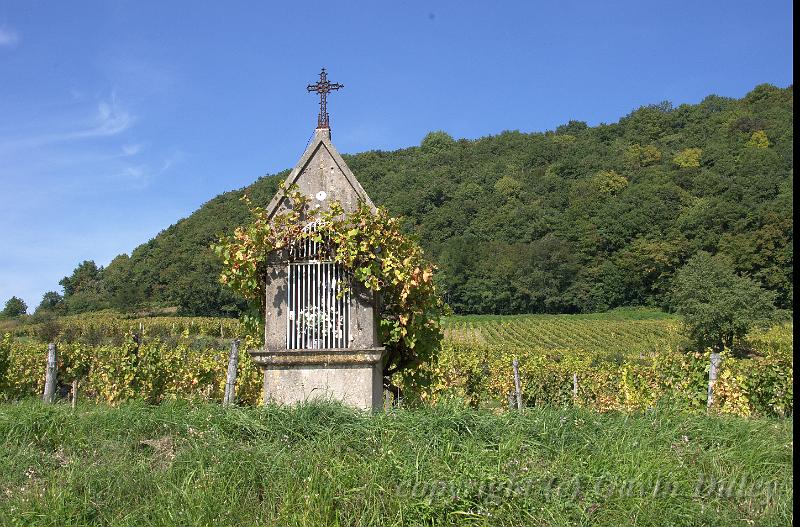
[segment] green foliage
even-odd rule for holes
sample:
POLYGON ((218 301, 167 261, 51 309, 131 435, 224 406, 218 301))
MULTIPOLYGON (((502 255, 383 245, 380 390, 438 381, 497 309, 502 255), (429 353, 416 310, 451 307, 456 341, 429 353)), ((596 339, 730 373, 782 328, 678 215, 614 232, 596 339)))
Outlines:
POLYGON ((27 305, 20 297, 13 296, 6 301, 4 308, 2 312, 0 312, 0 316, 7 318, 15 318, 25 314, 27 311, 27 305))
POLYGON ((64 309, 64 304, 62 295, 55 291, 49 291, 45 293, 39 305, 36 309, 35 313, 39 314, 44 313, 63 313, 64 309))
POLYGON ((65 296, 69 297, 74 295, 85 289, 93 287, 94 282, 96 282, 100 279, 100 275, 102 268, 98 268, 94 261, 82 261, 74 270, 71 276, 65 277, 58 283, 63 287, 65 296))
POLYGON ((774 309, 774 293, 763 289, 756 283, 748 278, 736 275, 732 268, 722 258, 715 258, 704 252, 699 252, 694 256, 677 272, 673 292, 673 304, 677 312, 683 316, 688 335, 701 350, 710 347, 720 352, 724 347, 733 348, 736 339, 741 339, 756 325, 770 319, 774 309))
POLYGON ((702 149, 698 148, 688 148, 681 151, 673 158, 673 162, 680 168, 686 169, 699 168, 702 156, 702 149))
POLYGON ((766 134, 763 130, 756 130, 751 136, 747 143, 748 147, 760 149, 767 149, 770 145, 768 138, 766 134))
POLYGON ((519 197, 523 189, 522 184, 512 176, 506 175, 501 178, 495 183, 494 188, 498 193, 507 199, 519 197))
MULTIPOLYGON (((103 272, 103 281, 108 299, 108 304, 113 308, 123 312, 130 312, 140 305, 144 300, 143 292, 139 289, 135 283, 131 260, 127 255, 123 254, 116 257, 103 272)), ((197 289, 202 288, 199 285, 197 289)))
POLYGON ((613 170, 605 170, 597 173, 590 180, 596 192, 602 195, 616 195, 626 187, 629 182, 627 178, 618 174, 613 170))
POLYGON ((574 120, 570 120, 567 124, 558 126, 556 129, 556 134, 566 134, 575 136, 588 129, 587 123, 583 121, 574 120))
MULTIPOLYGON (((232 236, 223 238, 213 247, 224 263, 220 280, 259 308, 263 305, 265 278, 270 256, 313 239, 331 260, 341 265, 351 277, 380 298, 380 317, 381 340, 387 351, 384 361, 384 375, 387 379, 395 373, 432 360, 441 338, 439 320, 444 311, 444 305, 437 293, 433 281, 434 267, 425 261, 422 250, 416 242, 402 232, 400 221, 381 208, 374 212, 363 203, 355 211, 346 212, 334 201, 326 211, 309 207, 309 200, 294 188, 284 189, 285 198, 291 207, 270 217, 263 208, 255 207, 251 209, 253 221, 246 226, 238 227, 232 236), (316 222, 317 230, 304 229, 310 222, 316 222)), ((428 381, 419 377, 418 382, 423 383, 428 381)))
POLYGON ((653 144, 643 146, 637 143, 628 147, 625 151, 623 158, 625 165, 630 169, 634 170, 652 165, 660 162, 662 157, 662 152, 653 144))
POLYGON ((436 132, 431 132, 426 135, 421 142, 421 149, 427 153, 439 153, 446 150, 454 145, 456 143, 450 135, 443 131, 434 131, 436 132))
MULTIPOLYGON (((419 146, 393 151, 370 151, 345 158, 374 202, 385 207, 391 215, 405 217, 404 232, 416 235, 426 254, 439 267, 436 280, 451 307, 458 313, 569 313, 629 305, 667 306, 666 294, 677 269, 699 250, 728 256, 738 274, 746 275, 777 294, 776 302, 782 309, 793 306, 793 89, 761 85, 740 100, 711 95, 696 105, 673 106, 666 103, 639 108, 617 122, 593 127, 574 121, 544 133, 507 132, 474 140, 456 140, 442 132, 429 133, 419 146), (658 257, 658 263, 639 271, 648 252, 658 257), (622 189, 622 180, 607 177, 613 172, 628 180, 622 189)), ((100 273, 102 286, 80 309, 99 304, 122 309, 176 307, 184 314, 231 315, 246 309, 246 301, 217 283, 222 264, 208 247, 220 234, 248 222, 248 207, 238 200, 244 190, 255 205, 266 205, 274 194, 284 172, 214 198, 189 217, 169 227, 126 257, 114 261, 100 273)))
POLYGON ((105 285, 102 279, 103 268, 96 265, 94 261, 82 261, 75 269, 71 275, 62 279, 59 283, 63 288, 64 294, 63 300, 66 313, 80 313, 100 310, 109 307, 109 303, 105 285))

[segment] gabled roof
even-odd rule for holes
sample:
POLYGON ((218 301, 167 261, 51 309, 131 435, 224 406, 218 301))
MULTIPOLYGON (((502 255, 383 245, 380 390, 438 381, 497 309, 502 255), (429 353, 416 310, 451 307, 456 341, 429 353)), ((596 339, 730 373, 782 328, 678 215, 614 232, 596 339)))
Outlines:
MULTIPOLYGON (((344 160, 333 145, 330 138, 330 130, 318 128, 300 160, 286 179, 286 187, 297 184, 301 177, 309 172, 305 170, 318 155, 321 149, 325 149, 346 181, 352 188, 359 200, 365 202, 373 211, 377 209, 344 160)), ((280 190, 266 207, 269 219, 273 217, 280 207, 284 197, 280 190)))

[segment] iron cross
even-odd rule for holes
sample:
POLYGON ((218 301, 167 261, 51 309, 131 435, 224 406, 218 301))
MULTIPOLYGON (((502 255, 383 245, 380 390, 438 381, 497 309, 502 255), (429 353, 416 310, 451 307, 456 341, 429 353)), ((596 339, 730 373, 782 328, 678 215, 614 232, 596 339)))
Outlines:
POLYGON ((331 83, 327 78, 327 74, 325 68, 322 68, 320 75, 320 80, 315 84, 310 84, 306 87, 308 92, 315 92, 319 94, 320 98, 320 112, 318 116, 318 123, 317 128, 329 129, 329 116, 327 112, 327 102, 326 98, 328 93, 335 90, 345 87, 341 84, 337 83, 331 83))

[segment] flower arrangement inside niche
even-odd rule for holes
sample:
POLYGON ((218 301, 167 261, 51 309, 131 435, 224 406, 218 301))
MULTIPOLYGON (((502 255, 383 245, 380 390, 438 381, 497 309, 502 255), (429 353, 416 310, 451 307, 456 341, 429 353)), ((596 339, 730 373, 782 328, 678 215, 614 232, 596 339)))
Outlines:
POLYGON ((335 337, 339 337, 342 329, 342 322, 341 317, 338 321, 331 310, 324 309, 317 306, 310 306, 300 310, 298 313, 297 321, 303 334, 308 339, 321 343, 325 335, 331 335, 335 337))

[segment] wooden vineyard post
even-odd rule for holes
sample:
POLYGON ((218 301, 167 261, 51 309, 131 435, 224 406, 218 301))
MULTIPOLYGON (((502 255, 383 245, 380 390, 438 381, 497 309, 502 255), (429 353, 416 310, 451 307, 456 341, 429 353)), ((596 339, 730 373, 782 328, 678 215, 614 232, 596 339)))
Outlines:
POLYGON ((713 393, 714 385, 717 379, 719 369, 721 362, 721 355, 715 347, 711 352, 710 361, 709 374, 707 398, 707 409, 710 409, 713 403, 713 393))
POLYGON ((44 393, 43 394, 43 401, 46 403, 52 403, 55 398, 57 374, 57 353, 56 346, 53 342, 48 345, 48 352, 46 372, 44 393))
POLYGON ((71 404, 72 409, 76 409, 77 399, 77 395, 78 383, 77 379, 73 379, 72 383, 71 404))
POLYGON ((578 399, 578 383, 577 374, 573 372, 573 400, 574 404, 576 404, 578 399))
POLYGON ((223 405, 228 406, 234 403, 235 397, 235 387, 238 364, 239 344, 239 339, 233 339, 228 364, 227 377, 223 401, 223 405))
POLYGON ((519 365, 518 361, 515 357, 512 363, 514 376, 515 390, 517 409, 521 411, 522 410, 522 406, 521 387, 519 373, 519 365))

